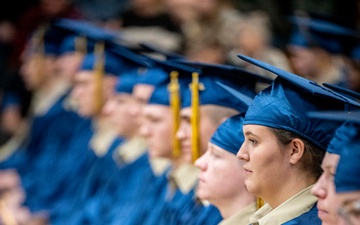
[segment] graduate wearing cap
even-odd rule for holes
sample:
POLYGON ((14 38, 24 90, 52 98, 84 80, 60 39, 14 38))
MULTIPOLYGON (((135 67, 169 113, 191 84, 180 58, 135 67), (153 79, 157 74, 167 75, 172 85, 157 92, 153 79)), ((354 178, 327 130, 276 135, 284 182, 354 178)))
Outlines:
MULTIPOLYGON (((77 189, 76 198, 72 202, 72 206, 74 210, 70 210, 56 221, 60 224, 73 223, 96 223, 99 219, 101 214, 102 200, 99 196, 104 197, 103 194, 111 194, 101 192, 110 179, 122 179, 108 175, 117 168, 113 157, 125 137, 119 136, 119 129, 113 121, 113 116, 102 109, 106 101, 113 97, 113 93, 115 89, 115 84, 119 81, 118 76, 134 71, 137 72, 142 60, 136 61, 131 54, 124 49, 112 42, 105 42, 100 52, 95 47, 95 52, 85 56, 80 70, 75 76, 75 86, 73 90, 73 96, 77 102, 79 114, 85 117, 91 118, 96 125, 92 138, 89 143, 96 156, 91 168, 86 174, 83 179, 83 184, 77 189)), ((136 159, 128 157, 129 163, 136 159)))
POLYGON ((308 79, 313 80, 320 84, 325 83, 344 85, 346 73, 343 57, 346 52, 346 46, 353 35, 353 30, 336 23, 322 19, 314 18, 310 16, 294 16, 289 19, 293 27, 293 28, 287 48, 290 55, 290 62, 294 69, 295 73, 308 79))
POLYGON ((64 104, 69 95, 69 84, 59 77, 56 64, 59 53, 58 49, 64 35, 60 33, 50 25, 39 28, 32 37, 23 55, 23 62, 21 70, 28 89, 33 91, 32 107, 26 121, 29 122, 30 130, 25 133, 28 139, 25 144, 21 140, 17 140, 19 144, 24 145, 7 160, 1 164, 2 167, 9 168, 16 168, 21 176, 22 185, 26 193, 26 197, 25 202, 22 202, 35 216, 39 211, 47 213, 40 216, 47 220, 49 212, 53 210, 53 206, 63 199, 68 188, 67 181, 75 181, 74 177, 76 177, 82 174, 82 167, 87 160, 86 154, 81 154, 81 160, 77 160, 77 164, 70 162, 79 152, 79 145, 71 148, 74 144, 73 140, 83 123, 82 119, 73 111, 68 109, 64 104))
POLYGON ((262 198, 267 203, 250 217, 250 224, 321 224, 316 206, 317 199, 311 193, 311 189, 322 173, 320 165, 328 145, 334 134, 339 124, 325 122, 317 119, 308 118, 306 113, 310 111, 331 110, 348 110, 350 105, 357 107, 360 105, 352 100, 334 93, 320 86, 314 82, 255 59, 241 55, 237 55, 242 59, 254 65, 272 72, 277 75, 271 86, 257 94, 252 105, 248 109, 245 116, 243 129, 245 140, 238 153, 238 158, 244 161, 244 168, 246 176, 245 184, 249 192, 262 198))
MULTIPOLYGON (((316 196, 318 199, 317 207, 319 211, 318 216, 322 220, 322 224, 339 224, 339 218, 337 210, 338 210, 340 204, 336 196, 334 178, 335 178, 338 164, 344 146, 351 142, 356 133, 353 128, 353 124, 348 122, 344 122, 336 131, 334 136, 330 142, 326 151, 322 164, 323 173, 317 182, 312 189, 312 194, 316 196)), ((341 124, 341 120, 337 121, 333 118, 331 114, 322 111, 320 112, 309 112, 308 115, 311 118, 315 118, 332 122, 333 121, 337 123, 341 124)))
POLYGON ((243 163, 237 159, 236 155, 244 140, 242 129, 242 125, 244 114, 238 114, 228 119, 219 126, 209 142, 207 150, 200 158, 196 160, 195 165, 200 169, 199 182, 197 189, 197 194, 200 199, 208 201, 219 209, 223 219, 220 225, 241 224, 249 224, 249 217, 256 211, 255 196, 251 194, 247 191, 244 183, 245 175, 243 172, 243 163))
POLYGON ((336 196, 339 203, 338 213, 340 214, 339 224, 359 224, 360 221, 358 215, 359 211, 360 189, 358 161, 359 161, 360 139, 360 111, 350 113, 338 113, 330 112, 334 119, 345 121, 350 124, 348 128, 348 132, 352 132, 352 136, 348 136, 349 140, 347 144, 343 145, 342 150, 340 161, 339 161, 335 177, 336 196))
POLYGON ((157 195, 157 190, 153 190, 153 187, 157 186, 157 178, 153 172, 147 152, 148 147, 145 142, 144 138, 139 135, 139 126, 138 117, 134 117, 129 109, 136 100, 132 94, 133 88, 137 83, 140 78, 143 71, 140 69, 134 74, 130 73, 121 76, 117 88, 115 97, 107 102, 104 108, 104 112, 112 115, 113 122, 118 124, 117 132, 120 137, 125 138, 121 145, 117 147, 112 156, 114 162, 111 170, 107 170, 108 179, 103 182, 102 189, 97 197, 100 207, 100 215, 94 224, 143 224, 148 211, 153 205, 148 204, 153 195, 157 195))
POLYGON ((183 91, 180 115, 180 125, 176 135, 180 142, 183 162, 173 169, 169 175, 170 180, 169 189, 167 195, 171 200, 168 205, 169 215, 173 214, 169 221, 180 221, 179 223, 207 224, 218 223, 222 220, 221 216, 217 210, 206 202, 199 201, 196 192, 199 171, 193 163, 199 157, 206 151, 208 142, 218 126, 227 118, 242 112, 246 111, 247 106, 222 90, 216 83, 216 81, 223 82, 235 88, 236 87, 249 97, 255 96, 255 88, 257 80, 263 79, 259 76, 248 72, 236 67, 214 64, 206 64, 180 60, 175 62, 188 67, 192 67, 194 72, 190 75, 192 80, 188 88, 183 91))
POLYGON ((175 136, 175 133, 179 124, 179 113, 181 102, 181 97, 182 91, 190 81, 190 76, 192 69, 179 65, 168 62, 162 62, 158 61, 157 65, 163 70, 166 75, 163 80, 156 85, 154 90, 147 103, 143 108, 143 122, 140 128, 140 132, 145 138, 148 145, 149 156, 155 173, 159 178, 160 188, 157 194, 150 196, 154 206, 150 209, 148 217, 145 219, 143 224, 177 224, 181 221, 171 221, 167 219, 175 213, 168 210, 172 203, 171 199, 166 195, 170 188, 168 174, 170 169, 170 165, 168 164, 160 170, 156 169, 158 166, 158 161, 153 160, 169 160, 171 165, 171 169, 177 168, 184 160, 180 147, 179 142, 175 136))

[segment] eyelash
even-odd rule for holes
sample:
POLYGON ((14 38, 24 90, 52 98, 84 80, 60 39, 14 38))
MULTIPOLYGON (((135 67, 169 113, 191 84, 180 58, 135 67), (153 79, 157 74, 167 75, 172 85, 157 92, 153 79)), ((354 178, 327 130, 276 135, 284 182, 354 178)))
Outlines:
POLYGON ((253 145, 254 145, 258 142, 256 140, 248 138, 248 141, 253 145))

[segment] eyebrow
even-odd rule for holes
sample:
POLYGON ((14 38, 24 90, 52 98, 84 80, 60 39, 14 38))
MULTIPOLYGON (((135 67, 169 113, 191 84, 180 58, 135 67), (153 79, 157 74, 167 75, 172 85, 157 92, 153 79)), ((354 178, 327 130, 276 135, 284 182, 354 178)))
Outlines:
POLYGON ((248 131, 243 134, 246 136, 250 135, 256 137, 260 137, 250 131, 248 131))

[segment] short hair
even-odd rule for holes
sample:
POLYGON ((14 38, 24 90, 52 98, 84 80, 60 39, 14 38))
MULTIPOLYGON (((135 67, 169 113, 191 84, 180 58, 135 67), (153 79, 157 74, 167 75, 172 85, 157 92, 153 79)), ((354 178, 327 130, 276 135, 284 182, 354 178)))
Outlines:
POLYGON ((303 156, 300 160, 301 168, 307 173, 310 178, 314 178, 317 179, 321 176, 322 172, 321 166, 325 153, 325 151, 315 146, 315 145, 296 134, 292 132, 280 129, 272 128, 270 128, 270 130, 275 136, 280 144, 284 146, 290 143, 293 139, 297 138, 303 141, 305 147, 303 156))

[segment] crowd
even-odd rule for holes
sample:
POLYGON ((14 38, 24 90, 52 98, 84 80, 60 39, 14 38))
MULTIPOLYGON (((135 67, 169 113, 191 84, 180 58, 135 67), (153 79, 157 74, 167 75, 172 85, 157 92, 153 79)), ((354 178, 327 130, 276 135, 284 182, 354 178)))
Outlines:
POLYGON ((21 15, 16 30, 9 21, 0 22, 1 62, 0 179, 0 225, 99 224, 141 225, 176 224, 213 225, 252 224, 267 225, 360 224, 360 181, 358 161, 360 156, 360 27, 327 15, 301 11, 283 16, 290 28, 287 41, 281 45, 275 43, 271 15, 264 10, 242 11, 229 0, 132 0, 119 3, 93 14, 84 2, 42 0, 21 15))

